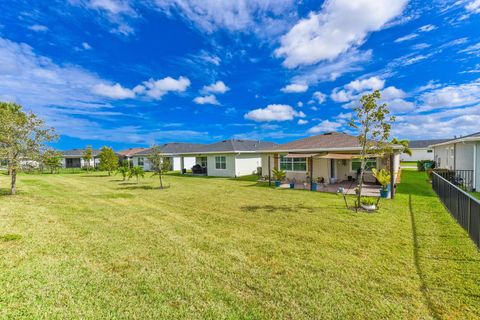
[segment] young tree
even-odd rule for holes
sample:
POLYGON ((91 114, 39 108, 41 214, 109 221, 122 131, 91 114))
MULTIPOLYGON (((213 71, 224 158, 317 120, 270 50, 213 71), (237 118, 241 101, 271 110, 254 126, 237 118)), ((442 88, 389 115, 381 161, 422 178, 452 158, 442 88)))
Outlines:
POLYGON ((123 181, 125 181, 127 177, 128 176, 130 171, 130 167, 128 161, 124 160, 126 161, 123 161, 121 166, 117 169, 117 173, 122 175, 123 181))
POLYGON ((130 168, 129 175, 129 179, 133 177, 134 176, 136 177, 136 181, 138 185, 139 176, 140 177, 144 178, 144 171, 143 167, 137 166, 133 166, 135 167, 130 168))
POLYGON ((49 169, 51 174, 55 173, 58 169, 62 167, 62 165, 61 161, 63 157, 62 153, 58 151, 50 149, 45 151, 42 156, 42 163, 45 168, 49 169))
POLYGON ((53 141, 57 137, 53 128, 45 128, 44 121, 40 119, 34 114, 30 112, 28 113, 23 112, 20 105, 13 103, 0 102, 0 158, 5 158, 8 162, 8 168, 11 179, 11 193, 13 196, 16 192, 16 183, 17 173, 21 168, 21 161, 24 160, 32 161, 39 160, 41 156, 41 152, 44 147, 46 142, 53 141))
POLYGON ((391 143, 395 145, 399 145, 403 146, 402 151, 402 153, 404 153, 410 156, 412 156, 412 151, 409 146, 409 140, 398 140, 397 138, 393 138, 391 142, 391 143))
POLYGON ((359 132, 358 140, 361 147, 360 157, 361 163, 361 170, 358 185, 357 206, 361 206, 360 205, 364 175, 367 163, 367 158, 386 153, 391 152, 391 144, 388 142, 390 137, 391 123, 395 121, 395 117, 389 116, 390 112, 385 103, 381 104, 376 103, 381 97, 379 89, 372 93, 363 95, 360 100, 361 105, 354 108, 354 116, 348 125, 359 132))
POLYGON ((87 170, 87 173, 90 169, 90 163, 93 157, 93 151, 91 146, 87 146, 83 152, 82 155, 82 159, 84 160, 85 166, 87 170))
POLYGON ((152 176, 158 176, 159 178, 160 185, 160 189, 163 189, 163 183, 162 178, 163 174, 169 171, 171 166, 170 161, 170 159, 162 154, 161 149, 159 146, 154 146, 149 150, 151 150, 149 155, 147 157, 151 165, 151 168, 153 172, 154 172, 152 176))
POLYGON ((115 153, 112 148, 104 146, 104 148, 103 146, 99 155, 100 161, 99 166, 100 170, 107 171, 110 176, 111 172, 116 170, 118 167, 119 160, 117 155, 115 153))

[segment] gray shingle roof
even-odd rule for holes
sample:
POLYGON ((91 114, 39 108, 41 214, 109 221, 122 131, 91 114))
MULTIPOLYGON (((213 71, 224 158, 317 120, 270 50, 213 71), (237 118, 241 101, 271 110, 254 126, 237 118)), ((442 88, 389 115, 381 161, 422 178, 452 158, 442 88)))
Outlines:
POLYGON ((275 149, 278 150, 320 150, 324 149, 345 148, 358 148, 360 147, 358 139, 356 136, 338 132, 329 132, 322 134, 313 136, 297 140, 277 146, 275 149))
POLYGON ((451 140, 449 139, 432 139, 430 140, 410 140, 409 143, 409 147, 412 148, 426 148, 430 145, 432 145, 445 142, 451 140))
MULTIPOLYGON (((72 149, 68 150, 62 151, 62 154, 67 157, 80 157, 82 156, 85 149, 72 149)), ((102 150, 96 149, 92 149, 92 154, 93 156, 97 156, 101 151, 102 150)))
MULTIPOLYGON (((205 144, 189 143, 185 143, 171 142, 173 143, 168 143, 160 145, 160 146, 162 153, 169 154, 187 153, 191 152, 195 152, 200 148, 206 145, 205 144)), ((133 154, 135 156, 145 156, 150 154, 151 150, 151 148, 147 148, 149 149, 142 150, 138 152, 133 154)))
POLYGON ((202 147, 197 150, 198 153, 207 152, 211 153, 214 152, 246 152, 250 151, 266 150, 271 149, 277 146, 275 143, 256 140, 230 139, 231 140, 226 140, 215 143, 210 144, 202 147))

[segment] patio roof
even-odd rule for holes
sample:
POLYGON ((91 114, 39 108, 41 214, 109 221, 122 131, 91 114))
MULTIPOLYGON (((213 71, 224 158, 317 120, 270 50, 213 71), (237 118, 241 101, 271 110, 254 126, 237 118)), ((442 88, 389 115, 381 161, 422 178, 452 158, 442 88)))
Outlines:
POLYGON ((359 154, 344 154, 330 153, 325 154, 327 155, 322 155, 315 158, 330 159, 343 159, 347 160, 360 157, 359 156, 359 154))
POLYGON ((309 154, 295 153, 290 153, 286 155, 285 158, 302 158, 313 157, 319 155, 318 153, 309 154))

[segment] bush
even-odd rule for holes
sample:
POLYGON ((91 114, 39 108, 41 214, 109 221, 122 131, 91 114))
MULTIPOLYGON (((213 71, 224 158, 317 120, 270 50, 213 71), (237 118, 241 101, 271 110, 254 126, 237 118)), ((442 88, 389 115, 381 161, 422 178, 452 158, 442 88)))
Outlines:
POLYGON ((430 168, 433 169, 435 168, 435 161, 429 160, 421 160, 417 161, 417 167, 418 171, 425 171, 425 164, 430 164, 430 168))
POLYGON ((376 204, 376 200, 374 198, 366 197, 362 197, 361 200, 361 204, 369 206, 370 205, 374 205, 376 204))

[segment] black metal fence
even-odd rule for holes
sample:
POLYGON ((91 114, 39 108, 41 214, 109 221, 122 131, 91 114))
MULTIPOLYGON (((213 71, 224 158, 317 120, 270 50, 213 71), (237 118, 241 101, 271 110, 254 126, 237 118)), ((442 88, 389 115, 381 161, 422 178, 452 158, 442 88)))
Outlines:
POLYGON ((434 190, 442 202, 461 226, 466 230, 473 241, 474 241, 478 248, 480 248, 480 201, 476 199, 446 179, 436 172, 432 173, 432 185, 434 190))
POLYGON ((459 186, 468 191, 471 191, 473 188, 474 170, 433 170, 447 180, 453 184, 457 186, 459 186))

